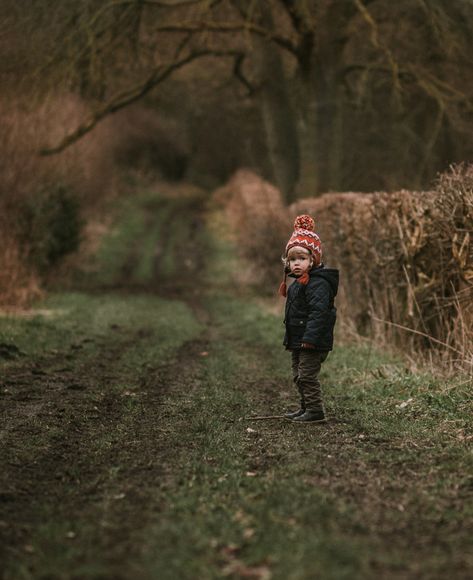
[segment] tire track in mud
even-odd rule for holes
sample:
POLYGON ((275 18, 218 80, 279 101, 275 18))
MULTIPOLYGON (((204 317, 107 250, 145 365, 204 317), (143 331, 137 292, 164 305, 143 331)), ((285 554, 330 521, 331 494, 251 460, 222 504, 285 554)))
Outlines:
MULTIPOLYGON (((169 363, 146 369, 137 377, 129 389, 123 388, 118 362, 128 349, 148 337, 145 331, 130 333, 112 328, 115 335, 112 341, 100 339, 93 357, 82 355, 82 345, 73 345, 72 351, 29 361, 6 370, 1 381, 3 395, 0 399, 2 426, 0 447, 0 563, 20 562, 34 576, 39 548, 35 545, 37 529, 51 525, 50 536, 66 550, 77 541, 92 554, 79 553, 70 556, 72 564, 81 565, 76 559, 90 558, 103 563, 103 574, 107 577, 131 577, 122 564, 138 555, 147 524, 159 508, 156 490, 174 450, 167 449, 161 426, 167 408, 161 404, 165 395, 194 381, 199 352, 208 349, 205 336, 183 345, 169 363), (54 528, 55 522, 62 522, 60 529, 54 528)), ((177 243, 173 249, 177 260, 182 262, 190 246, 196 260, 173 285, 172 281, 163 280, 158 263, 154 268, 154 277, 146 291, 186 301, 200 321, 206 323, 207 317, 194 292, 187 293, 188 284, 194 284, 204 260, 200 231, 202 222, 200 205, 193 200, 187 206, 194 216, 188 236, 177 243)), ((166 240, 174 222, 169 219, 160 239, 166 240)), ((138 248, 132 247, 124 263, 130 265, 138 248)), ((122 279, 118 291, 137 292, 135 287, 127 288, 122 279)))
POLYGON ((43 397, 34 410, 29 408, 27 422, 21 414, 16 422, 10 421, 9 432, 3 441, 2 465, 8 466, 3 472, 0 500, 3 504, 0 537, 3 552, 2 560, 29 550, 31 532, 49 515, 71 522, 71 533, 79 535, 83 527, 90 534, 85 522, 95 522, 99 524, 94 530, 94 543, 107 553, 107 558, 118 563, 126 554, 128 559, 141 544, 137 539, 152 514, 156 487, 163 474, 161 457, 169 458, 171 450, 164 448, 160 424, 167 410, 160 405, 162 398, 175 386, 172 378, 179 374, 184 382, 192 381, 197 353, 206 347, 204 343, 194 341, 181 347, 174 363, 151 370, 139 379, 140 386, 124 392, 113 388, 113 359, 118 359, 126 346, 101 353, 98 358, 109 362, 101 371, 95 360, 90 366, 94 379, 89 382, 85 392, 47 386, 44 382, 43 397), (28 458, 21 457, 15 445, 15 436, 30 439, 28 458))

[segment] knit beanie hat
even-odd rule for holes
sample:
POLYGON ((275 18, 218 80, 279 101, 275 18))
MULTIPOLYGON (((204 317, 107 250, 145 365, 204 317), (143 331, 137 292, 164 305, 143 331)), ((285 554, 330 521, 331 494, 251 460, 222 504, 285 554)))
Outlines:
MULTIPOLYGON (((315 232, 315 223, 312 217, 308 215, 302 215, 297 217, 294 223, 294 230, 285 248, 285 258, 290 249, 297 246, 308 250, 313 258, 315 265, 320 265, 322 258, 322 252, 321 241, 319 237, 315 232)), ((287 296, 287 289, 286 280, 287 272, 285 267, 284 279, 279 288, 279 293, 283 296, 287 296)), ((307 284, 310 277, 306 274, 298 279, 301 284, 307 284)))

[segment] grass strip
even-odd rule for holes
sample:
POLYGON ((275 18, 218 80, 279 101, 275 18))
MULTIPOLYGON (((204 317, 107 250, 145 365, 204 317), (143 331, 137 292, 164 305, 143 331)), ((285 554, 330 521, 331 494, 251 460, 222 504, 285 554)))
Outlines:
POLYGON ((471 397, 458 380, 441 381, 427 374, 411 374, 402 362, 365 348, 339 348, 330 358, 322 374, 329 413, 335 419, 325 427, 297 426, 282 421, 252 422, 244 419, 252 414, 272 414, 283 410, 296 399, 288 380, 290 362, 280 346, 281 330, 279 317, 264 314, 255 304, 216 294, 207 301, 213 320, 208 356, 203 356, 193 388, 179 400, 168 399, 170 410, 163 426, 168 433, 167 445, 176 449, 175 462, 161 491, 162 508, 147 536, 144 578, 217 578, 226 575, 262 578, 377 578, 381 569, 388 575, 423 575, 437 578, 453 568, 460 573, 472 565, 469 548, 472 543, 464 528, 473 522, 472 509, 461 504, 470 489, 471 457, 469 450, 471 397), (438 527, 444 527, 449 533, 438 541, 438 527), (446 394, 455 392, 455 409, 446 394))

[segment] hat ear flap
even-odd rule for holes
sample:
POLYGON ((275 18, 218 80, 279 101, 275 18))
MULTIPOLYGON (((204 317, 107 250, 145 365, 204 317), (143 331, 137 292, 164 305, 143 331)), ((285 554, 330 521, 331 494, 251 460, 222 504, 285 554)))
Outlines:
POLYGON ((287 295, 287 287, 286 280, 287 276, 286 267, 285 267, 283 280, 280 285, 278 290, 278 294, 283 297, 286 297, 287 295))
POLYGON ((286 282, 282 282, 280 285, 278 292, 280 296, 285 297, 287 296, 287 286, 286 282))

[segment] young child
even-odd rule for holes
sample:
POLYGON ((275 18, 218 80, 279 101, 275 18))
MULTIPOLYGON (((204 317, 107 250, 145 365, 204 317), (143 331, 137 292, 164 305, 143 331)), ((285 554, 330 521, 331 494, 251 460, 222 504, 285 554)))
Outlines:
POLYGON ((283 260, 285 264, 285 273, 284 280, 280 287, 280 295, 287 296, 284 322, 286 329, 283 345, 292 353, 292 368, 293 380, 300 394, 300 410, 285 414, 285 418, 298 423, 311 423, 324 422, 326 418, 322 400, 320 383, 318 377, 321 367, 333 345, 333 331, 336 319, 336 309, 334 305, 334 299, 337 293, 339 275, 338 270, 325 268, 322 262, 322 251, 320 238, 314 231, 315 227, 314 220, 308 215, 297 216, 294 225, 294 231, 287 244, 283 260), (287 291, 286 274, 296 279, 287 291))

